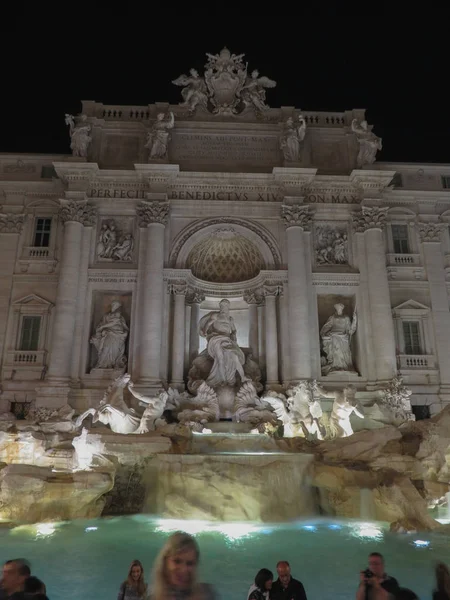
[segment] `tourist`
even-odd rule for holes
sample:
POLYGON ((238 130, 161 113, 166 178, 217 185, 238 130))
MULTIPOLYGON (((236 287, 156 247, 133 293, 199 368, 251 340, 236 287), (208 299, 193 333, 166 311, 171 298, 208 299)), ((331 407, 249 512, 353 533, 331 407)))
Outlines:
POLYGON ((133 560, 130 566, 127 579, 121 584, 117 600, 143 600, 147 595, 147 586, 144 579, 144 570, 140 560, 133 560))
POLYGON ((46 596, 46 586, 41 580, 34 576, 31 576, 26 579, 24 586, 24 591, 27 597, 29 596, 33 597, 34 600, 36 596, 46 596))
POLYGON ((257 574, 255 578, 254 582, 248 591, 247 600, 269 600, 269 596, 273 581, 273 573, 269 570, 263 567, 257 574))
POLYGON ((273 584, 270 593, 270 600, 307 600, 306 592, 302 583, 298 580, 292 578, 291 573, 290 565, 288 561, 279 561, 277 564, 277 569, 278 579, 273 584))
POLYGON ((360 572, 360 583, 356 595, 356 600, 389 600, 391 596, 395 596, 400 587, 396 579, 386 574, 383 556, 377 552, 372 552, 368 558, 368 568, 360 572))
POLYGON ((1 583, 0 600, 7 600, 11 598, 11 600, 21 600, 25 597, 24 594, 25 581, 30 576, 31 572, 29 563, 23 559, 13 559, 6 562, 3 567, 1 583))
POLYGON ((438 563, 435 568, 436 584, 436 588, 433 592, 432 600, 450 600, 450 575, 448 567, 442 563, 438 563))
POLYGON ((152 583, 152 589, 149 596, 150 600, 174 600, 182 597, 185 600, 214 600, 216 597, 214 589, 210 585, 197 582, 197 570, 199 562, 200 553, 198 545, 193 537, 183 532, 178 532, 171 535, 157 557, 154 566, 154 571, 152 583))

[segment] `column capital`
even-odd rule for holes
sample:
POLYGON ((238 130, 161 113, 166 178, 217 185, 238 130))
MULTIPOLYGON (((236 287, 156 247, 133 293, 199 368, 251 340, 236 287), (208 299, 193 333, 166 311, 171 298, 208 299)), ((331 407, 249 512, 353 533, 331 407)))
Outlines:
POLYGON ((26 218, 25 214, 9 213, 0 213, 0 233, 21 233, 26 218))
POLYGON ((68 222, 78 222, 87 227, 92 226, 94 224, 97 212, 94 206, 90 205, 86 200, 67 200, 61 200, 60 217, 61 221, 65 224, 68 222))
POLYGON ((281 284, 278 284, 274 283, 272 284, 265 284, 263 287, 263 293, 265 297, 271 296, 274 297, 281 295, 283 287, 281 284))
POLYGON ((246 290, 244 293, 243 297, 244 301, 248 304, 260 306, 264 304, 264 295, 262 290, 258 289, 259 290, 246 290))
POLYGON ((420 221, 416 221, 416 226, 421 242, 424 243, 430 242, 433 243, 440 243, 441 239, 441 233, 444 227, 445 226, 441 223, 420 221))
POLYGON ((352 214, 353 226, 354 231, 358 233, 363 233, 371 229, 376 229, 383 230, 386 224, 386 222, 388 207, 372 207, 362 206, 360 211, 352 214))
POLYGON ((189 288, 187 289, 186 298, 186 303, 189 305, 202 303, 205 299, 205 294, 200 290, 198 290, 193 288, 189 288))
POLYGON ((169 282, 168 287, 168 293, 175 296, 182 295, 186 296, 189 288, 185 282, 173 281, 174 282, 169 282))
POLYGON ((136 211, 139 221, 139 226, 144 228, 153 223, 158 223, 165 226, 168 222, 170 209, 170 203, 166 201, 143 201, 136 207, 136 211))
POLYGON ((301 228, 305 231, 309 231, 312 224, 312 219, 311 208, 309 205, 297 204, 283 204, 281 208, 281 216, 283 220, 285 228, 288 229, 292 227, 297 227, 301 228))

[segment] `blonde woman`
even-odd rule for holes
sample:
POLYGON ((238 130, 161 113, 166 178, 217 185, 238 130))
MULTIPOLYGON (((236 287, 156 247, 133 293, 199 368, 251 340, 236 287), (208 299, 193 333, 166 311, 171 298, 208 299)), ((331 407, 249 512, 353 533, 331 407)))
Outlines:
POLYGON ((134 560, 130 566, 127 579, 121 584, 117 600, 144 600, 147 595, 147 586, 144 579, 144 570, 140 560, 134 560))
POLYGON ((170 536, 156 559, 154 566, 153 587, 148 598, 152 600, 195 600, 215 600, 216 596, 211 585, 197 582, 197 571, 200 554, 198 545, 193 537, 183 532, 178 532, 170 536))

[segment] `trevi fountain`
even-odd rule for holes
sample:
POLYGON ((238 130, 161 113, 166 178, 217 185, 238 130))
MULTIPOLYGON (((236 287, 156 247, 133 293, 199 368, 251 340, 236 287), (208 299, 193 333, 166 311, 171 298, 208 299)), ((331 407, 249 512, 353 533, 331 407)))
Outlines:
MULTIPOLYGON (((446 523, 450 517, 450 311, 449 307, 450 255, 450 165, 387 164, 375 161, 382 144, 360 110, 332 113, 301 111, 293 107, 270 108, 267 101, 276 81, 249 69, 243 57, 224 49, 217 55, 208 54, 203 75, 193 69, 172 81, 182 91, 179 105, 113 106, 84 101, 80 116, 66 115, 71 155, 1 155, 0 247, 1 275, 0 516, 9 548, 33 554, 30 532, 57 558, 62 542, 48 540, 71 530, 74 553, 89 555, 81 534, 103 530, 110 543, 118 534, 137 551, 136 531, 165 532, 172 526, 192 531, 223 532, 229 541, 281 535, 293 553, 295 532, 329 531, 307 541, 311 548, 333 547, 332 530, 350 538, 380 543, 380 535, 392 536, 386 550, 418 536, 445 554, 446 523)), ((111 561, 119 567, 118 550, 112 550, 111 561)))

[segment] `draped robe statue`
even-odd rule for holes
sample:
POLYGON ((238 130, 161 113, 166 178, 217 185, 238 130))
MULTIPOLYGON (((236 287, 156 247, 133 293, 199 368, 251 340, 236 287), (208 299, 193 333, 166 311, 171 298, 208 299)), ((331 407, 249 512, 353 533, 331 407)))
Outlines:
POLYGON ((356 311, 351 320, 350 317, 343 314, 344 309, 344 305, 339 303, 334 306, 336 313, 330 316, 320 331, 320 335, 324 352, 326 356, 325 364, 322 365, 322 374, 326 375, 331 372, 338 371, 355 372, 352 356, 351 345, 352 337, 356 330, 357 324, 356 311))
POLYGON ((129 332, 129 328, 121 312, 121 303, 114 300, 111 304, 111 311, 104 315, 96 329, 95 334, 91 337, 90 342, 97 349, 97 362, 94 368, 103 369, 121 369, 126 366, 125 345, 129 332))
POLYGON ((199 327, 199 335, 207 339, 207 352, 214 362, 206 382, 213 389, 221 385, 227 385, 234 386, 236 382, 236 373, 239 373, 242 383, 250 379, 245 376, 243 366, 245 362, 245 355, 236 342, 236 329, 234 321, 229 312, 230 302, 224 298, 219 304, 219 311, 212 311, 207 314, 200 320, 199 327))

